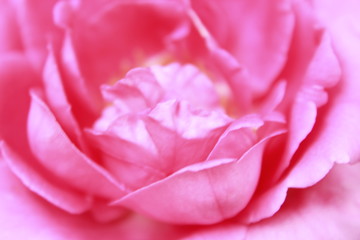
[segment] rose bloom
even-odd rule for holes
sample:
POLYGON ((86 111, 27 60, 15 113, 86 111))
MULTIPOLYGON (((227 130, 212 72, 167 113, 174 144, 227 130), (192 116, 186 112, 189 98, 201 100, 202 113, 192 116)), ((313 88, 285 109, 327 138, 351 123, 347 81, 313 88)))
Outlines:
POLYGON ((268 239, 358 239, 360 235, 360 167, 358 163, 360 147, 360 35, 359 20, 360 5, 358 1, 318 0, 309 1, 285 0, 187 0, 77 0, 0 0, 0 7, 0 231, 0 239, 268 239))

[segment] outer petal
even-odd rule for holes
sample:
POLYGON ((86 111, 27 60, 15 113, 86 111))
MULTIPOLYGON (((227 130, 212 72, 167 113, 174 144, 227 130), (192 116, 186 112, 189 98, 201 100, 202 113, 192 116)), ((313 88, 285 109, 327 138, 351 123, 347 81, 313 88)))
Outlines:
POLYGON ((18 24, 15 13, 15 10, 9 0, 1 0, 0 3, 0 52, 13 51, 21 51, 22 49, 22 43, 20 37, 20 33, 18 29, 18 24))
POLYGON ((355 166, 349 165, 343 165, 335 166, 328 176, 318 184, 313 187, 302 190, 290 190, 289 197, 279 213, 271 218, 253 226, 248 233, 249 239, 270 239, 274 237, 278 239, 357 239, 360 233, 358 226, 360 224, 358 216, 360 213, 360 193, 357 186, 360 180, 359 176, 360 164, 355 166))
POLYGON ((28 92, 30 88, 39 85, 40 79, 33 70, 24 55, 11 53, 12 54, 2 54, 0 57, 0 139, 4 139, 9 144, 13 147, 22 151, 26 151, 28 148, 26 133, 26 122, 30 100, 28 92))
MULTIPOLYGON (((319 154, 313 157, 309 156, 302 156, 303 151, 307 151, 318 144, 318 135, 323 133, 323 118, 327 118, 325 108, 332 108, 332 102, 328 103, 328 92, 338 91, 333 87, 340 81, 340 70, 339 63, 336 57, 328 34, 317 31, 314 29, 314 23, 312 18, 305 18, 308 14, 312 13, 310 7, 305 4, 294 4, 299 21, 294 35, 299 38, 294 40, 291 55, 292 56, 283 75, 293 80, 289 82, 287 95, 278 109, 288 109, 289 127, 289 131, 286 138, 276 143, 278 147, 267 153, 263 166, 262 178, 260 182, 258 191, 246 210, 241 217, 245 222, 255 222, 265 217, 269 217, 277 211, 285 199, 287 190, 292 184, 283 183, 289 180, 286 176, 292 168, 294 164, 299 163, 300 167, 303 161, 308 162, 312 162, 311 169, 294 168, 299 181, 308 182, 311 180, 313 184, 321 179, 328 172, 332 165, 330 155, 337 151, 337 147, 324 149, 329 146, 323 146, 321 151, 327 151, 328 156, 323 158, 324 161, 319 161, 319 154), (313 33, 306 32, 306 29, 312 29, 313 33), (304 49, 304 54, 301 53, 300 49, 304 49), (317 175, 316 179, 311 175, 317 175), (316 171, 313 166, 317 166, 316 171), (313 38, 317 39, 314 43, 313 38)), ((332 136, 328 136, 325 140, 326 142, 338 137, 332 136)), ((294 173, 289 173, 291 178, 294 173)))
POLYGON ((338 165, 334 167, 327 177, 317 184, 310 188, 298 190, 290 190, 288 199, 284 205, 277 214, 266 220, 247 226, 234 223, 223 224, 198 231, 183 239, 247 239, 251 240, 270 239, 277 239, 282 240, 293 239, 297 240, 304 239, 314 240, 321 239, 357 239, 360 233, 359 227, 360 201, 360 193, 357 186, 360 180, 359 176, 360 164, 355 165, 338 165))
POLYGON ((0 147, 2 158, 6 161, 13 172, 29 189, 61 209, 74 214, 83 213, 91 207, 92 201, 83 194, 81 194, 71 189, 63 183, 59 183, 49 174, 36 164, 32 156, 30 155, 23 157, 17 154, 3 142, 0 147))
POLYGON ((29 93, 29 89, 39 84, 40 77, 35 74, 30 65, 23 55, 10 54, 12 55, 2 55, 0 71, 0 138, 5 141, 1 145, 1 153, 12 169, 21 180, 30 189, 54 204, 59 207, 73 213, 77 213, 82 212, 88 209, 91 203, 83 196, 69 189, 65 186, 57 183, 40 168, 33 165, 33 158, 30 152, 27 140, 26 131, 26 121, 28 113, 30 100, 29 93))
MULTIPOLYGON (((193 8, 221 48, 227 51, 235 58, 238 63, 238 67, 243 66, 246 70, 251 81, 243 82, 248 88, 252 96, 262 94, 267 91, 271 84, 280 72, 287 58, 288 49, 292 38, 292 34, 294 23, 294 16, 292 12, 290 1, 277 0, 273 1, 265 1, 261 0, 251 1, 213 1, 191 0, 193 8)), ((242 81, 238 77, 237 80, 232 79, 231 81, 242 81)), ((210 49, 211 52, 216 52, 216 49, 210 49)))
MULTIPOLYGON (((319 130, 316 136, 311 142, 300 158, 299 163, 294 169, 290 177, 292 182, 291 185, 297 187, 305 187, 312 184, 320 178, 325 175, 334 163, 352 162, 360 160, 360 154, 358 145, 360 141, 359 135, 360 129, 358 122, 360 121, 360 113, 359 108, 360 100, 359 96, 360 84, 358 80, 360 76, 360 72, 358 69, 360 52, 359 41, 360 28, 352 24, 360 16, 356 13, 360 10, 359 2, 351 1, 345 4, 341 3, 342 11, 329 11, 323 13, 323 21, 327 24, 334 43, 334 47, 339 58, 343 73, 343 78, 339 86, 332 92, 330 104, 317 128, 319 130), (303 172, 307 174, 306 179, 303 175, 303 172)), ((319 5, 324 7, 324 9, 329 9, 330 3, 326 3, 326 5, 319 5)), ((339 6, 337 2, 332 6, 339 6)))
POLYGON ((247 152, 238 160, 228 159, 214 160, 189 166, 164 179, 130 194, 113 204, 119 204, 166 222, 181 224, 212 224, 229 218, 237 214, 249 201, 255 189, 260 171, 263 148, 266 142, 266 138, 247 152))
MULTIPOLYGON (((301 151, 300 144, 309 136, 316 135, 316 129, 321 126, 321 119, 323 112, 318 113, 318 109, 328 103, 328 95, 327 91, 331 91, 331 87, 334 87, 339 81, 341 76, 339 63, 336 57, 329 38, 328 34, 323 34, 311 60, 310 60, 303 76, 301 79, 299 88, 294 97, 287 96, 292 99, 292 100, 288 116, 289 133, 287 139, 285 150, 282 157, 276 167, 276 172, 274 173, 273 180, 276 181, 282 175, 284 171, 290 164, 293 159, 294 154, 301 151), (315 132, 311 132, 314 128, 315 132)), ((266 181, 270 182, 269 177, 266 181)), ((274 165, 273 159, 271 164, 274 165)), ((285 104, 288 99, 285 99, 285 104)), ((294 79, 296 83, 296 78, 294 79)))
POLYGON ((166 43, 167 39, 179 26, 184 16, 182 9, 182 4, 176 1, 106 1, 106 3, 99 1, 89 3, 85 1, 69 1, 68 7, 59 7, 56 16, 60 19, 64 17, 65 21, 60 24, 69 30, 70 38, 73 39, 75 54, 79 60, 80 71, 94 88, 98 88, 99 84, 108 82, 112 78, 121 76, 125 72, 134 67, 143 64, 146 57, 150 55, 166 49, 166 43))
POLYGON ((76 215, 68 214, 58 209, 39 198, 25 188, 6 166, 3 161, 0 161, 0 190, 1 194, 0 203, 0 223, 1 229, 0 234, 0 238, 10 240, 26 239, 53 240, 76 239, 99 240, 97 239, 111 240, 115 240, 120 238, 125 240, 144 239, 177 239, 181 237, 182 231, 174 227, 156 222, 137 215, 131 215, 124 219, 107 224, 95 222, 86 215, 76 215))
POLYGON ((33 92, 32 95, 32 102, 29 114, 28 125, 28 135, 31 148, 34 154, 38 159, 40 163, 57 177, 69 184, 83 191, 93 195, 99 194, 104 197, 117 197, 123 194, 125 190, 103 169, 76 148, 71 142, 56 121, 54 117, 43 101, 33 92))
POLYGON ((17 19, 19 31, 21 36, 21 40, 23 44, 24 50, 26 54, 36 68, 41 68, 46 56, 46 51, 47 41, 52 40, 58 43, 61 35, 57 30, 54 25, 52 19, 52 9, 56 1, 56 0, 43 1, 39 0, 30 1, 24 0, 17 1, 11 1, 12 4, 15 10, 15 15, 17 19))

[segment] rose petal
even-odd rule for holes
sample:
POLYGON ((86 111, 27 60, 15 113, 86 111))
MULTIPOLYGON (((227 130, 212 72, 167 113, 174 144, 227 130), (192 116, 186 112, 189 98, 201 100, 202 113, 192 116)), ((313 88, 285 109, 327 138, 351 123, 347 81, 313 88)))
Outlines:
MULTIPOLYGON (((285 151, 282 160, 278 169, 278 174, 282 172, 288 165, 292 157, 299 147, 302 142, 313 129, 317 115, 317 108, 318 108, 327 103, 327 95, 326 88, 335 86, 340 81, 340 67, 338 61, 332 48, 329 37, 326 33, 322 38, 322 39, 307 69, 303 80, 302 86, 298 91, 291 108, 289 123, 289 135, 285 151)), ((315 127, 319 126, 319 122, 315 127)))
MULTIPOLYGON (((281 158, 272 156, 267 159, 264 163, 265 169, 274 169, 268 172, 266 177, 264 178, 268 186, 277 181, 293 160, 292 158, 297 151, 300 145, 312 131, 318 114, 318 108, 327 103, 327 88, 332 87, 340 80, 340 68, 330 42, 328 34, 322 34, 315 45, 311 43, 311 38, 317 36, 316 32, 306 37, 304 32, 301 37, 310 42, 304 46, 304 42, 300 44, 294 43, 294 47, 303 48, 306 53, 303 57, 300 52, 295 55, 300 56, 298 62, 292 63, 300 68, 304 68, 304 72, 290 71, 289 76, 291 80, 288 85, 288 92, 280 105, 276 108, 288 113, 288 121, 289 133, 285 143, 281 142, 279 148, 283 149, 285 144, 285 148, 281 158), (324 66, 329 66, 329 69, 324 69, 324 66), (305 46, 308 46, 307 50, 305 46)), ((302 31, 303 26, 300 23, 295 32, 297 34, 302 31)), ((295 67, 290 64, 289 69, 295 67)), ((296 12, 300 11, 298 7, 296 12)))
POLYGON ((37 69, 41 68, 44 62, 46 54, 46 50, 47 42, 50 36, 54 37, 50 40, 55 40, 60 38, 61 34, 55 27, 52 21, 52 9, 56 1, 57 0, 51 0, 46 2, 39 0, 32 1, 31 3, 25 0, 21 0, 19 1, 10 1, 15 10, 15 15, 17 19, 19 31, 21 36, 22 43, 24 47, 25 52, 31 61, 31 62, 37 69))
POLYGON ((137 68, 133 69, 126 74, 125 78, 118 81, 115 85, 111 86, 106 85, 102 87, 102 92, 105 99, 110 102, 115 104, 116 108, 120 114, 133 113, 140 112, 148 108, 152 108, 163 99, 164 92, 159 83, 152 72, 147 68, 137 68))
MULTIPOLYGON (((259 0, 257 1, 227 1, 215 2, 196 0, 191 1, 193 9, 203 22, 207 29, 219 46, 232 55, 248 72, 251 81, 244 83, 247 87, 248 91, 255 97, 266 92, 272 82, 280 72, 287 58, 287 53, 292 37, 292 33, 294 25, 294 15, 291 8, 290 1, 278 1, 272 2, 259 0), (213 21, 217 19, 220 21, 213 21)), ((211 53, 217 51, 216 49, 210 49, 211 53)))
POLYGON ((15 51, 21 51, 22 49, 22 42, 20 37, 20 33, 18 28, 18 24, 15 13, 15 10, 10 1, 6 0, 2 0, 1 2, 0 0, 0 52, 15 51))
POLYGON ((275 84, 273 88, 269 91, 263 102, 261 102, 260 106, 259 113, 262 114, 266 115, 274 111, 280 104, 283 100, 286 92, 287 82, 284 80, 280 80, 279 82, 275 84))
POLYGON ((38 159, 41 164, 56 176, 64 181, 68 184, 88 193, 112 198, 123 194, 125 189, 121 186, 103 169, 76 148, 67 137, 46 105, 33 91, 31 95, 32 98, 28 121, 28 135, 31 148, 34 154, 38 159))
POLYGON ((209 111, 196 108, 186 102, 172 100, 157 105, 149 114, 149 117, 161 123, 163 126, 174 130, 178 133, 184 138, 202 137, 208 135, 210 131, 214 129, 221 128, 225 126, 229 123, 231 119, 227 115, 222 112, 214 111, 209 111))
POLYGON ((343 239, 356 239, 360 233, 358 220, 360 201, 360 195, 357 186, 359 180, 359 163, 357 166, 345 165, 341 165, 334 167, 327 177, 318 184, 308 189, 290 191, 289 196, 285 204, 278 214, 274 216, 270 219, 255 225, 250 229, 248 237, 251 239, 260 239, 276 237, 278 239, 286 239, 290 238, 297 239, 322 239, 326 238, 343 239))
POLYGON ((156 104, 170 100, 186 101, 195 107, 210 110, 221 110, 219 99, 212 82, 199 70, 194 66, 189 64, 181 66, 178 62, 164 66, 154 66, 147 68, 137 68, 133 69, 126 74, 125 78, 120 80, 113 86, 104 85, 102 91, 104 98, 108 101, 114 103, 119 112, 118 115, 123 114, 140 112, 156 106, 156 104))
POLYGON ((102 100, 99 93, 97 94, 95 90, 91 89, 83 75, 82 71, 80 70, 78 57, 75 52, 73 44, 73 40, 69 34, 66 34, 64 38, 63 44, 59 58, 59 62, 58 66, 63 74, 64 86, 66 90, 67 96, 73 108, 73 112, 77 120, 81 126, 91 126, 94 121, 99 113, 102 106, 102 100))
MULTIPOLYGON (((323 34, 321 38, 320 42, 306 70, 304 77, 302 81, 302 85, 298 91, 292 108, 291 118, 295 118, 301 115, 296 109, 300 110, 299 102, 308 102, 313 104, 318 108, 327 103, 327 92, 330 87, 334 87, 339 81, 341 76, 341 72, 338 60, 331 45, 331 40, 327 34, 323 34)), ((301 127, 292 127, 292 132, 294 132, 301 127)), ((302 122, 297 120, 291 120, 292 124, 296 122, 302 122)), ((305 129, 303 127, 300 129, 305 129)))
POLYGON ((120 137, 110 132, 99 132, 88 130, 88 134, 93 143, 94 147, 99 148, 101 152, 103 166, 120 182, 130 189, 135 189, 151 183, 160 179, 166 176, 168 169, 166 160, 157 156, 157 149, 147 131, 144 122, 138 118, 132 118, 122 118, 120 126, 120 121, 117 121, 117 126, 123 131, 120 137), (128 132, 134 137, 126 138, 127 133, 128 132))
POLYGON ((343 70, 343 77, 338 87, 332 91, 329 105, 326 111, 326 115, 321 120, 316 137, 311 142, 311 144, 303 154, 290 176, 292 186, 301 187, 309 186, 325 175, 334 163, 354 162, 360 160, 360 154, 358 144, 360 141, 358 134, 353 134, 360 131, 358 122, 360 119, 360 114, 359 107, 360 99, 358 94, 360 87, 358 79, 360 75, 358 70, 360 51, 358 44, 359 39, 358 35, 360 29, 351 24, 358 16, 357 11, 360 7, 352 2, 343 6, 342 12, 326 12, 327 16, 322 20, 329 26, 330 34, 333 39, 333 44, 343 70), (341 24, 331 25, 337 19, 341 19, 341 24))
POLYGON ((72 239, 85 239, 89 240, 106 239, 118 239, 120 235, 122 239, 126 240, 141 239, 179 239, 184 233, 185 229, 178 229, 174 227, 156 222, 137 215, 130 215, 128 218, 106 224, 104 223, 95 222, 86 215, 78 215, 68 214, 58 209, 39 198, 26 189, 13 174, 9 170, 2 160, 0 163, 0 191, 3 195, 0 199, 0 226, 1 224, 0 238, 12 240, 23 239, 33 239, 46 240, 51 239, 55 240, 72 239))
MULTIPOLYGON (((302 87, 306 83, 323 85, 327 84, 321 84, 322 74, 327 74, 329 71, 323 71, 323 66, 319 62, 314 59, 314 55, 318 53, 321 61, 326 62, 330 60, 329 62, 333 61, 333 51, 327 38, 324 39, 324 30, 314 16, 314 12, 308 3, 303 3, 293 2, 292 6, 296 20, 296 23, 294 29, 293 36, 288 55, 288 59, 279 78, 287 80, 287 85, 286 94, 281 107, 286 108, 292 103, 298 92, 302 87), (320 76, 319 80, 315 80, 319 76, 320 76), (307 81, 303 79, 307 77, 307 81), (320 71, 317 74, 316 70, 320 71)), ((332 72, 333 72, 333 69, 328 69, 332 72)), ((336 58, 334 63, 337 64, 336 58)))
POLYGON ((196 230, 181 239, 186 240, 203 240, 201 239, 214 240, 218 239, 229 240, 235 239, 240 240, 246 240, 246 234, 247 230, 246 226, 234 224, 231 223, 227 224, 221 223, 223 224, 217 225, 212 225, 211 227, 199 230, 196 230))
MULTIPOLYGON (((284 170, 289 166, 291 159, 293 155, 298 149, 302 141, 306 138, 313 128, 316 119, 317 113, 316 104, 308 100, 296 100, 292 107, 291 114, 291 118, 289 121, 289 125, 288 140, 286 144, 285 150, 282 157, 279 162, 279 164, 274 168, 276 169, 273 176, 274 181, 278 179, 282 175, 284 170)), ((266 181, 270 182, 270 178, 266 181)), ((274 165, 274 163, 271 164, 274 165)))
MULTIPOLYGON (((311 11, 307 5, 298 4, 295 8, 297 14, 300 20, 294 34, 299 35, 299 39, 305 39, 301 42, 294 42, 293 45, 298 47, 293 50, 297 53, 292 57, 299 56, 299 61, 289 64, 288 68, 292 69, 296 66, 303 69, 304 73, 300 73, 297 69, 288 76, 294 80, 289 83, 289 91, 283 103, 291 104, 289 119, 289 133, 284 147, 284 142, 279 142, 282 154, 281 158, 278 157, 281 152, 278 151, 268 155, 264 162, 264 168, 263 177, 259 184, 259 190, 255 197, 241 217, 242 221, 249 222, 255 222, 272 215, 278 210, 285 199, 287 186, 282 182, 278 183, 277 181, 284 176, 284 170, 293 168, 291 164, 299 163, 299 167, 303 165, 302 161, 308 162, 313 161, 308 169, 295 168, 296 173, 290 173, 290 178, 296 174, 299 181, 306 182, 312 181, 310 185, 318 181, 328 172, 331 167, 331 159, 330 155, 334 153, 334 149, 325 149, 329 146, 322 146, 322 150, 328 156, 321 156, 320 150, 316 150, 316 155, 301 156, 302 151, 306 151, 314 145, 318 145, 316 138, 320 131, 323 131, 323 119, 325 112, 320 110, 320 115, 317 109, 327 102, 327 94, 328 88, 332 87, 339 81, 340 75, 340 68, 328 35, 321 33, 317 38, 315 45, 310 36, 317 37, 316 29, 315 29, 312 35, 305 31, 306 27, 313 26, 313 19, 304 17, 311 11), (325 159, 329 162, 323 161, 319 161, 319 157, 325 159), (304 49, 304 54, 297 51, 304 49), (293 159, 294 154, 298 154, 293 159), (317 180, 313 175, 317 176, 317 180)), ((325 141, 331 141, 335 136, 328 136, 325 141)))
POLYGON ((9 144, 16 149, 20 149, 24 151, 28 149, 26 130, 26 121, 30 100, 28 92, 30 88, 39 85, 40 79, 34 71, 25 56, 20 54, 10 53, 12 54, 2 54, 0 58, 0 139, 4 139, 9 144))
POLYGON ((199 69, 194 66, 189 64, 181 65, 177 63, 173 63, 166 66, 154 66, 150 68, 152 72, 165 91, 166 95, 163 100, 177 99, 178 100, 188 101, 192 105, 203 109, 214 110, 220 108, 219 102, 219 98, 214 88, 214 83, 203 73, 199 69))
MULTIPOLYGON (((133 192, 114 203, 122 205, 160 220, 172 223, 183 224, 212 224, 226 219, 235 215, 243 208, 244 208, 255 190, 260 170, 263 148, 267 139, 265 139, 253 147, 238 160, 228 159, 224 159, 204 162, 189 166, 162 180, 143 188, 133 192)), ((283 132, 278 132, 273 135, 281 134, 283 132)))
POLYGON ((34 160, 31 155, 26 156, 26 158, 18 155, 3 142, 0 147, 2 158, 7 161, 8 164, 11 169, 23 183, 25 185, 32 191, 43 197, 45 199, 56 206, 68 212, 76 214, 81 213, 87 210, 91 207, 91 199, 70 189, 63 184, 55 183, 54 179, 47 174, 34 164, 32 164, 34 160))
POLYGON ((312 240, 319 239, 357 239, 360 233, 358 216, 360 213, 360 195, 357 185, 360 180, 359 176, 360 164, 355 165, 338 165, 333 168, 328 176, 319 183, 310 188, 298 190, 290 190, 288 199, 284 205, 277 214, 266 220, 247 226, 241 224, 231 223, 224 223, 206 228, 201 230, 196 230, 191 234, 184 238, 188 240, 193 239, 248 239, 254 240, 267 239, 308 239, 312 240))
POLYGON ((158 150, 160 156, 167 160, 168 168, 173 172, 188 165, 205 160, 210 152, 229 123, 227 116, 221 112, 212 112, 196 110, 192 109, 190 105, 185 102, 178 102, 170 101, 158 105, 153 111, 149 114, 150 118, 147 122, 147 129, 152 139, 158 150))
POLYGON ((210 112, 191 109, 190 104, 183 102, 169 101, 158 104, 147 116, 144 113, 136 115, 129 114, 120 116, 111 123, 107 130, 102 133, 97 129, 98 133, 92 132, 89 133, 94 145, 101 149, 104 153, 103 158, 104 164, 110 172, 114 173, 119 180, 131 188, 136 189, 144 186, 162 178, 176 171, 181 168, 193 163, 205 161, 210 152, 227 126, 230 119, 220 112, 210 112))
POLYGON ((242 118, 233 121, 220 137, 208 156, 207 161, 224 158, 234 158, 236 159, 243 155, 258 139, 258 138, 252 130, 257 129, 265 123, 257 116, 251 116, 249 115, 242 118))
POLYGON ((83 141, 81 132, 78 124, 72 113, 71 106, 67 98, 60 73, 60 70, 57 64, 57 60, 55 58, 53 47, 49 45, 49 54, 46 60, 43 72, 43 80, 47 99, 52 111, 67 135, 77 146, 81 146, 85 150, 85 144, 83 141))
POLYGON ((91 88, 97 89, 100 84, 108 82, 111 78, 120 76, 130 68, 141 65, 148 56, 166 49, 166 38, 179 28, 184 17, 181 1, 108 1, 104 2, 98 1, 91 4, 85 4, 81 2, 72 6, 71 13, 66 13, 65 8, 63 15, 68 14, 70 19, 65 20, 71 23, 67 28, 74 45, 75 53, 79 60, 79 65, 80 71, 88 82, 91 88))
POLYGON ((1 150, 3 157, 9 164, 18 177, 32 190, 55 205, 67 211, 74 213, 82 212, 89 208, 90 202, 83 196, 73 191, 69 190, 64 186, 51 182, 51 177, 45 176, 43 171, 30 164, 32 158, 30 152, 27 141, 26 130, 26 122, 30 100, 28 92, 31 87, 38 85, 39 80, 31 68, 27 60, 22 55, 3 55, 1 66, 0 79, 2 93, 0 95, 2 99, 0 100, 1 106, 1 138, 6 141, 1 145, 1 150), (16 151, 21 154, 17 155, 16 151))

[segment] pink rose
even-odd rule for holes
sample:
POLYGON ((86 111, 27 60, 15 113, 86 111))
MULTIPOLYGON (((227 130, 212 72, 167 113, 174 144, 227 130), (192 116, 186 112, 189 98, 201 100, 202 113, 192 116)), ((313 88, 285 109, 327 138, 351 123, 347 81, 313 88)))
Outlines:
POLYGON ((0 193, 0 239, 271 239, 356 239, 360 234, 358 216, 360 212, 360 197, 357 187, 359 164, 354 164, 359 160, 360 126, 359 71, 360 42, 357 12, 360 6, 355 0, 343 2, 325 0, 303 1, 292 0, 256 1, 156 0, 28 1, 0 0, 0 7, 0 193))

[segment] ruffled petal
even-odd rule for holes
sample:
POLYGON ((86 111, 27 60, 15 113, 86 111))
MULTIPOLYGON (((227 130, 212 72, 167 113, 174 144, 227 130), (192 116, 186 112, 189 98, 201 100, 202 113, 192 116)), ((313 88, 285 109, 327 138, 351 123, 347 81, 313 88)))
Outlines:
POLYGON ((220 105, 219 97, 214 87, 214 82, 211 82, 209 78, 197 68, 191 64, 181 65, 177 63, 173 63, 163 67, 159 66, 155 66, 151 67, 151 70, 165 91, 166 95, 164 96, 164 100, 176 99, 182 101, 188 101, 192 106, 200 108, 210 110, 220 109, 220 105))
POLYGON ((321 126, 321 120, 323 112, 318 113, 318 109, 328 103, 328 91, 338 83, 341 76, 341 72, 339 64, 334 52, 328 35, 324 34, 309 64, 301 81, 301 85, 297 91, 290 108, 289 115, 289 134, 287 138, 286 147, 280 162, 279 162, 274 178, 276 180, 290 164, 296 152, 301 152, 300 144, 316 134, 317 127, 321 126), (314 128, 315 132, 312 131, 314 128))
POLYGON ((153 108, 159 103, 171 100, 184 101, 190 103, 193 107, 206 110, 215 110, 224 111, 220 106, 220 100, 213 84, 206 75, 194 66, 189 64, 183 65, 175 63, 164 66, 154 66, 147 68, 136 68, 129 71, 123 79, 117 81, 115 85, 103 85, 102 92, 104 98, 114 105, 104 109, 103 115, 95 124, 95 129, 106 129, 111 123, 111 121, 122 115, 132 113, 139 113, 153 108))
MULTIPOLYGON (((290 175, 291 181, 291 185, 295 187, 305 187, 311 185, 327 173, 334 163, 339 163, 354 162, 360 160, 360 154, 358 144, 360 141, 358 132, 360 132, 359 124, 360 116, 359 106, 360 100, 358 93, 360 89, 359 79, 360 73, 358 70, 360 51, 358 43, 360 29, 351 24, 358 16, 357 12, 360 8, 358 4, 354 2, 350 2, 344 6, 342 11, 327 12, 322 20, 328 26, 330 34, 333 39, 333 45, 338 57, 343 72, 343 76, 339 85, 331 92, 329 104, 322 117, 317 128, 317 133, 300 157, 299 161, 290 175), (338 18, 341 25, 334 23, 338 18)), ((324 6, 324 10, 330 8, 324 6)))
POLYGON ((198 162, 205 161, 216 143, 229 124, 230 120, 224 113, 215 111, 211 112, 194 109, 186 102, 168 101, 159 104, 152 110, 146 114, 142 113, 137 115, 130 114, 121 116, 117 118, 104 130, 95 128, 95 131, 89 131, 90 135, 95 147, 100 149, 103 153, 102 158, 107 169, 115 174, 117 178, 131 188, 137 189, 162 178, 188 165, 198 162))
POLYGON ((118 81, 113 86, 107 85, 102 86, 102 92, 105 99, 110 102, 114 104, 119 115, 130 113, 137 113, 156 106, 156 104, 164 100, 164 89, 162 88, 152 72, 149 68, 136 68, 128 72, 124 78, 118 81))
MULTIPOLYGON (((299 160, 295 154, 301 154, 301 152, 312 146, 314 139, 314 135, 318 134, 318 128, 321 128, 321 119, 326 113, 317 109, 327 103, 327 92, 339 82, 340 76, 340 69, 338 61, 331 46, 329 36, 325 34, 321 38, 315 50, 311 59, 307 64, 305 72, 298 76, 298 80, 294 77, 295 82, 299 81, 297 91, 292 98, 288 123, 289 132, 285 140, 277 142, 278 148, 272 152, 268 152, 263 165, 263 177, 260 182, 258 192, 254 195, 256 196, 239 218, 246 222, 255 222, 272 215, 278 210, 285 199, 288 185, 284 183, 285 174, 287 174, 286 170, 291 171, 292 166, 303 159, 299 160), (324 69, 324 66, 329 66, 331 69, 324 69)), ((321 176, 321 173, 316 181, 319 181, 327 172, 332 167, 325 162, 321 167, 325 170, 321 176)), ((299 176, 305 181, 309 180, 308 175, 311 171, 307 170, 303 173, 298 172, 299 176)), ((315 157, 317 164, 321 164, 315 157)), ((295 84, 290 82, 290 89, 292 84, 295 84)), ((287 98, 291 97, 288 94, 287 98)), ((285 102, 290 99, 285 99, 285 102)), ((290 179, 292 174, 290 172, 290 179)))

